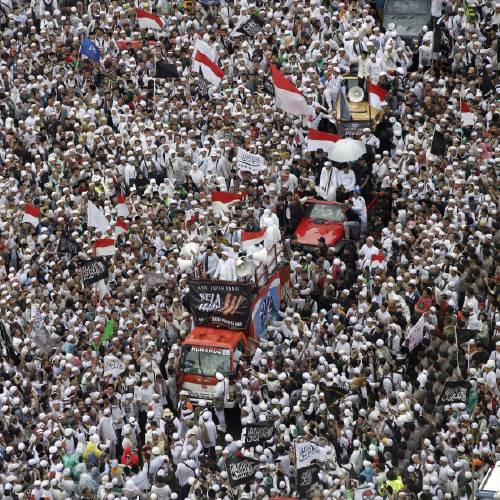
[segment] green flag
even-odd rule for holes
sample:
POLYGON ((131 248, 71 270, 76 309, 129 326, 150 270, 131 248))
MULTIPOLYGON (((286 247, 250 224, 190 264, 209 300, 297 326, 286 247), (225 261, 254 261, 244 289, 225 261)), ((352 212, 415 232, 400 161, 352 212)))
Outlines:
POLYGON ((464 2, 464 9, 466 17, 469 23, 475 24, 477 16, 476 15, 475 5, 472 5, 466 0, 464 2))
POLYGON ((94 343, 93 342, 93 347, 95 351, 98 351, 103 342, 107 341, 110 337, 111 338, 114 332, 114 320, 108 320, 108 321, 105 328, 103 333, 100 338, 98 344, 94 343))

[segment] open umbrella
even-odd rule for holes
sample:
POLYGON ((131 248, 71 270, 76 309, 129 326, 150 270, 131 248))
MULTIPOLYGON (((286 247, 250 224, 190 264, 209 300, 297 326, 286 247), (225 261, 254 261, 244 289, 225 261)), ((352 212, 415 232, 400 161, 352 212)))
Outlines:
POLYGON ((342 163, 355 161, 366 153, 366 148, 363 142, 349 138, 345 138, 334 143, 329 152, 329 158, 337 162, 342 163))

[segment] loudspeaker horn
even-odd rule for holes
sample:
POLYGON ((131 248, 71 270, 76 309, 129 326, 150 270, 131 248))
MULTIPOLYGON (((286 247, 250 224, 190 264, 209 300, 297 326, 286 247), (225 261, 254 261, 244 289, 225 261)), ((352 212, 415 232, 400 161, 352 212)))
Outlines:
POLYGON ((200 245, 197 243, 193 242, 189 242, 182 247, 180 254, 187 259, 191 259, 193 256, 197 256, 199 254, 200 250, 200 245))
POLYGON ((264 248, 256 252, 251 255, 252 259, 259 262, 263 264, 266 264, 268 259, 268 254, 267 250, 264 248))
POLYGON ((251 261, 245 260, 237 266, 235 270, 236 274, 239 278, 244 278, 253 275, 255 268, 251 261))
POLYGON ((364 91, 361 87, 357 86, 354 86, 349 90, 348 95, 350 101, 353 102, 360 102, 363 100, 364 96, 364 91))

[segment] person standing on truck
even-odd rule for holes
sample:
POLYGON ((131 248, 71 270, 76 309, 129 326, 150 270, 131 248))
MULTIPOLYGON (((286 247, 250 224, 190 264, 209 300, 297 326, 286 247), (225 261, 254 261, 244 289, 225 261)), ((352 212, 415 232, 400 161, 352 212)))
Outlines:
POLYGON ((223 251, 217 265, 216 269, 214 273, 213 278, 225 281, 236 281, 237 279, 235 268, 236 268, 234 260, 229 258, 229 254, 227 251, 223 251))
POLYGON ((219 258, 215 252, 213 252, 213 245, 207 245, 206 252, 202 255, 201 259, 202 269, 203 273, 208 277, 213 278, 219 261, 219 258))
POLYGON ((216 376, 217 382, 215 387, 214 411, 218 421, 217 429, 225 433, 226 429, 225 414, 224 409, 228 394, 229 382, 227 378, 221 373, 217 371, 216 376))

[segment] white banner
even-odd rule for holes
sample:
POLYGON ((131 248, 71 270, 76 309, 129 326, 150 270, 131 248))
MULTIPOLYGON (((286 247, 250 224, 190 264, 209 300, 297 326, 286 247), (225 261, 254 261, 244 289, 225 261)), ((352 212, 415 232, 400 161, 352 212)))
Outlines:
POLYGON ((424 327, 425 319, 423 314, 416 324, 411 327, 408 331, 407 335, 408 341, 408 348, 410 352, 421 343, 423 339, 424 331, 424 327))
POLYGON ((309 466, 313 460, 317 460, 323 462, 326 458, 326 450, 322 447, 310 442, 295 443, 296 459, 296 469, 300 469, 309 466))
POLYGON ((125 370, 125 366, 123 362, 114 355, 106 355, 104 358, 104 376, 112 375, 115 377, 121 374, 125 370))
POLYGON ((253 175, 260 173, 266 166, 265 160, 262 156, 255 154, 250 153, 245 150, 241 148, 238 148, 237 157, 237 168, 239 172, 249 172, 253 175))

